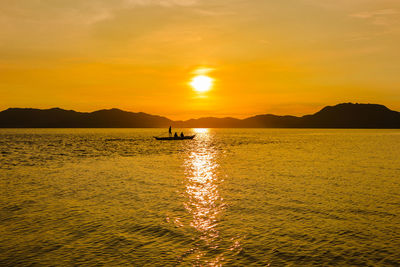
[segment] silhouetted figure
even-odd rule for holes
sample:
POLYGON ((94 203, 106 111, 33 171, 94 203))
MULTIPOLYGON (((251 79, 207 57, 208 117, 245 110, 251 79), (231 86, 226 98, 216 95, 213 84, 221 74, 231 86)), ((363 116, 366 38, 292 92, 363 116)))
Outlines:
POLYGON ((175 132, 174 137, 174 138, 178 138, 178 136, 177 132, 175 132))
POLYGON ((183 138, 184 136, 183 132, 181 132, 180 137, 183 138))
POLYGON ((172 127, 170 125, 169 130, 169 134, 171 137, 172 133, 172 127))

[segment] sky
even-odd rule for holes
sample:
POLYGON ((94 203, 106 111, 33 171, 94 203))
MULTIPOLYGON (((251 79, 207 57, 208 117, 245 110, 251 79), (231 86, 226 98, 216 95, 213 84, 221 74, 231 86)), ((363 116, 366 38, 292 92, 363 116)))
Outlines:
POLYGON ((100 109, 117 108, 129 111, 162 115, 174 119, 185 119, 209 116, 223 117, 228 116, 243 118, 257 114, 300 115, 313 113, 325 106, 345 102, 380 103, 400 112, 400 0, 394 0, 84 0, 0 0, 0 110, 12 107, 50 108, 55 107, 87 112, 100 109), (197 92, 191 83, 198 74, 212 79, 213 83, 208 92, 197 92))

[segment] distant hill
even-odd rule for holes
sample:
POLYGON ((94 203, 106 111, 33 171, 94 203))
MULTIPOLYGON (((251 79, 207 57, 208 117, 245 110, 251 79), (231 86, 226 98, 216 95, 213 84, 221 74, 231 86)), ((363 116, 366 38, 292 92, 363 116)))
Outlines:
POLYGON ((138 113, 128 112, 117 109, 101 110, 90 113, 85 113, 68 110, 64 110, 59 108, 55 108, 43 110, 39 109, 17 108, 11 108, 0 112, 0 127, 3 128, 134 128, 138 127, 142 128, 157 127, 168 127, 174 122, 164 117, 151 115, 143 113, 138 113))
POLYGON ((288 116, 260 115, 245 119, 244 121, 247 127, 262 127, 266 128, 270 127, 283 128, 400 128, 400 112, 393 111, 382 105, 374 104, 362 104, 344 103, 333 106, 328 106, 316 113, 311 115, 306 115, 302 117, 288 116))
POLYGON ((227 118, 208 118, 192 119, 185 121, 173 121, 167 118, 143 113, 128 112, 117 109, 101 110, 89 113, 85 113, 57 108, 47 109, 43 110, 39 109, 23 108, 10 108, 0 112, 0 128, 146 128, 169 127, 171 124, 173 127, 204 128, 400 128, 400 113, 389 109, 383 105, 373 104, 362 104, 345 103, 334 106, 328 106, 314 114, 300 117, 292 116, 279 116, 270 114, 253 116, 245 119, 227 118))

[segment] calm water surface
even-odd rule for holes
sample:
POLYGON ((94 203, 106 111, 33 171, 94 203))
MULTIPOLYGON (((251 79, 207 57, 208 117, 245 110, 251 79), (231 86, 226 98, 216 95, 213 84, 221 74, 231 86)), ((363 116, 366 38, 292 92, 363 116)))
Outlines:
POLYGON ((197 133, 196 140, 167 142, 153 140, 152 136, 161 134, 162 129, 0 129, 0 265, 7 266, 93 265, 174 266, 220 266, 345 265, 400 266, 400 130, 395 130, 207 129, 185 130, 187 134, 197 133))

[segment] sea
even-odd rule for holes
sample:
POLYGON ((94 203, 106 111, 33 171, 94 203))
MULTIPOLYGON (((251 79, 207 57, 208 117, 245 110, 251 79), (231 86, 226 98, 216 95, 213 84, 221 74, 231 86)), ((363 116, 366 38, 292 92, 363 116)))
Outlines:
POLYGON ((152 136, 168 136, 167 129, 0 129, 0 266, 400 266, 400 130, 358 129, 173 129, 186 135, 197 134, 194 140, 157 141, 152 136))

